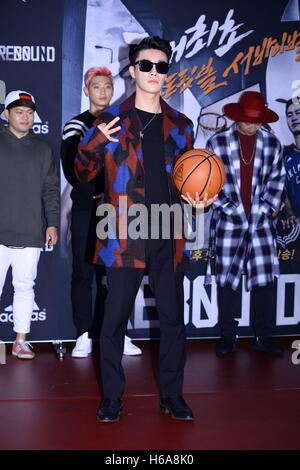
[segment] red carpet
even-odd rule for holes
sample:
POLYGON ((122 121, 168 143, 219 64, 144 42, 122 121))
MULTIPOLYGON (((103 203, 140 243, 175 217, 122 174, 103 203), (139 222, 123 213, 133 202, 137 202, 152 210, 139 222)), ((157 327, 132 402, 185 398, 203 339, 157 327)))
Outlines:
POLYGON ((195 422, 177 422, 160 412, 154 372, 158 349, 158 342, 139 342, 144 354, 138 357, 124 357, 124 364, 127 376, 127 385, 123 413, 118 423, 101 424, 96 422, 96 412, 99 402, 99 389, 95 372, 98 368, 98 352, 86 359, 72 359, 69 353, 60 361, 49 344, 35 344, 37 356, 34 361, 20 361, 7 354, 7 364, 0 366, 1 387, 0 394, 0 449, 176 449, 212 449, 300 449, 300 367, 291 363, 291 345, 293 338, 284 338, 279 341, 285 346, 285 358, 270 358, 253 350, 251 340, 238 341, 238 353, 231 359, 218 359, 214 353, 214 342, 205 340, 189 341, 185 386, 185 398, 194 410, 195 422))

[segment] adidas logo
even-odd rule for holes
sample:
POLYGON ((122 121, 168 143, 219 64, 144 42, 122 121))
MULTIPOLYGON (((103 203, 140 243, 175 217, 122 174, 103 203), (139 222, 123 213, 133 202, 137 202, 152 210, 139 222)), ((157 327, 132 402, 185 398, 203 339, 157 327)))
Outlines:
MULTIPOLYGON (((45 308, 42 312, 36 303, 35 301, 34 303, 33 310, 32 314, 31 319, 32 322, 41 321, 45 321, 47 316, 46 313, 45 308)), ((0 323, 13 323, 13 309, 12 304, 4 309, 4 312, 0 313, 0 323)))
POLYGON ((44 122, 44 124, 36 111, 35 112, 35 116, 34 123, 32 129, 35 134, 48 134, 49 130, 48 122, 44 122))

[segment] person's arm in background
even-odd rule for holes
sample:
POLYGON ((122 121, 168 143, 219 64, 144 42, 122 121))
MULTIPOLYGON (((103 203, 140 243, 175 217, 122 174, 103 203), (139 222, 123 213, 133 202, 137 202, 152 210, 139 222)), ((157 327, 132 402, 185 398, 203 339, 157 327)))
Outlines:
MULTIPOLYGON (((209 201, 211 201, 209 205, 211 206, 210 209, 216 209, 220 207, 223 207, 230 204, 231 202, 225 195, 225 194, 222 188, 221 190, 215 198, 212 198, 214 199, 209 201)), ((215 153, 215 151, 213 147, 210 138, 207 142, 206 146, 206 150, 211 151, 209 152, 215 153)))
POLYGON ((287 193, 285 194, 284 205, 285 211, 287 216, 285 221, 284 221, 287 227, 287 228, 291 228, 295 225, 300 224, 300 218, 295 215, 290 201, 288 197, 287 193))
POLYGON ((62 135, 61 150, 61 160, 64 173, 65 177, 69 183, 73 186, 78 184, 78 180, 75 174, 75 158, 77 154, 78 148, 79 143, 84 135, 83 123, 77 124, 73 120, 69 120, 64 127, 62 135))
POLYGON ((71 195, 72 187, 68 182, 64 188, 61 194, 61 204, 60 227, 60 245, 61 253, 64 258, 68 258, 69 256, 68 250, 68 246, 71 240, 71 228, 70 230, 71 222, 71 213, 73 201, 72 202, 71 195))
POLYGON ((60 194, 59 179, 57 173, 55 162, 51 150, 45 163, 44 175, 44 179, 42 191, 42 199, 47 223, 47 227, 45 237, 45 242, 49 247, 53 246, 57 243, 58 239, 58 232, 60 212, 60 194))

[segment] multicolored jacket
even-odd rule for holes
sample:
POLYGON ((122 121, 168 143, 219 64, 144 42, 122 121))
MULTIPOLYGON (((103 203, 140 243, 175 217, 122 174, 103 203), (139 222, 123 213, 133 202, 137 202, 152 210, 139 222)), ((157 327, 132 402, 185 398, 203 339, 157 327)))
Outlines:
MULTIPOLYGON (((120 219, 127 216, 119 205, 120 196, 127 196, 127 202, 128 208, 134 204, 145 204, 145 180, 142 147, 139 131, 143 128, 135 108, 135 93, 122 103, 114 106, 102 113, 85 135, 78 148, 78 154, 75 160, 75 171, 80 181, 85 182, 92 180, 104 169, 105 175, 105 182, 104 203, 112 205, 116 212, 116 225, 118 228, 120 219), (107 123, 117 116, 121 117, 116 126, 121 125, 121 130, 112 136, 120 140, 112 143, 96 126, 103 122, 107 123)), ((165 162, 170 198, 170 204, 180 203, 180 199, 172 179, 172 170, 176 158, 193 147, 193 125, 192 121, 171 107, 161 98, 161 107, 163 115, 163 129, 165 162)), ((110 226, 107 239, 97 239, 94 260, 95 264, 103 264, 107 267, 124 267, 145 268, 145 240, 141 239, 122 238, 119 233, 112 233, 110 226)), ((185 250, 185 241, 182 237, 178 238, 174 237, 173 250, 174 270, 181 271, 187 268, 189 261, 188 251, 185 250)))

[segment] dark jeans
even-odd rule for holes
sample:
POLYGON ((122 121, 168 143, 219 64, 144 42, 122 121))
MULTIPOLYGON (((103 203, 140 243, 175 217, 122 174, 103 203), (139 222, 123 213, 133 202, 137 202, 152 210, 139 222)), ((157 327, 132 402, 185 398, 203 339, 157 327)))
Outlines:
MULTIPOLYGON (((154 294, 159 317, 161 334, 160 339, 159 370, 160 394, 163 397, 182 395, 185 359, 185 332, 183 312, 184 303, 183 284, 183 273, 174 273, 171 258, 159 260, 156 251, 150 249, 147 254, 150 286, 154 294)), ((123 352, 124 337, 128 320, 133 309, 136 296, 144 274, 144 270, 135 268, 107 268, 108 295, 106 301, 104 318, 100 338, 102 387, 104 397, 117 399, 123 396, 125 385, 125 376, 121 361, 123 352)))
MULTIPOLYGON (((275 323, 275 293, 274 284, 270 284, 266 286, 253 288, 251 292, 251 305, 254 313, 253 324, 255 335, 259 337, 267 337, 272 336, 275 323)), ((235 291, 228 286, 223 287, 217 286, 217 297, 219 314, 218 323, 220 330, 221 336, 225 336, 234 338, 236 336, 238 323, 235 319, 241 309, 240 300, 240 290, 235 291)))
POLYGON ((102 278, 105 273, 103 268, 92 263, 95 245, 96 231, 96 221, 92 211, 78 211, 72 210, 71 221, 71 241, 72 247, 73 265, 71 287, 71 296, 73 319, 77 332, 77 337, 86 332, 95 337, 99 337, 99 333, 103 317, 104 305, 107 289, 102 283, 102 278), (95 278, 96 284, 96 292, 95 307, 93 307, 93 283, 95 278), (95 329, 95 334, 91 331, 95 329))

